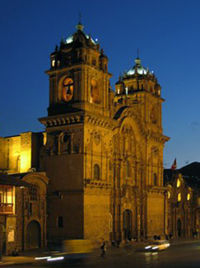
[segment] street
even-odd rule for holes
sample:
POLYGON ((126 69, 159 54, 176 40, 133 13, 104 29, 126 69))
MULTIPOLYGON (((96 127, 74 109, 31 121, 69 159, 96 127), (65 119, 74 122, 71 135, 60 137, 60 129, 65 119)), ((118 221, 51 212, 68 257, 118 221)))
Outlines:
MULTIPOLYGON (((131 248, 116 248, 108 249, 105 257, 100 257, 100 252, 95 254, 88 259, 81 263, 73 264, 65 263, 45 264, 41 264, 23 265, 24 268, 27 268, 31 266, 39 268, 46 267, 93 267, 97 268, 102 267, 104 268, 109 267, 109 268, 114 267, 134 267, 141 268, 145 267, 168 268, 178 267, 187 268, 200 267, 200 241, 198 242, 182 243, 171 245, 168 249, 164 251, 151 253, 149 252, 135 251, 133 247, 131 248)), ((16 267, 20 267, 22 265, 15 265, 16 267)))

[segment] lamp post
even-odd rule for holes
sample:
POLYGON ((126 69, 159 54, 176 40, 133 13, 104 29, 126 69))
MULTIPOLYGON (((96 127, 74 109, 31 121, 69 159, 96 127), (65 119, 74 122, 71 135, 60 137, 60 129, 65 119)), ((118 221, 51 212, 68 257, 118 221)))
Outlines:
POLYGON ((24 186, 19 187, 21 188, 21 192, 22 196, 21 195, 22 203, 22 249, 24 252, 24 221, 25 221, 24 217, 25 219, 24 214, 24 186))
POLYGON ((1 223, 0 226, 0 262, 2 259, 2 250, 3 236, 3 227, 1 223))
POLYGON ((5 228, 4 224, 0 223, 0 262, 2 259, 3 247, 5 232, 5 228))

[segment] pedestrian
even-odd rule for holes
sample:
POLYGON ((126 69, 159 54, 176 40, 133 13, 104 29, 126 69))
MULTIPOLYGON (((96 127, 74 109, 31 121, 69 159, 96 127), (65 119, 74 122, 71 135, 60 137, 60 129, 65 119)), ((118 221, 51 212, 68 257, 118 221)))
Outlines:
POLYGON ((101 257, 104 257, 106 253, 106 244, 104 240, 103 241, 100 248, 101 250, 101 257))

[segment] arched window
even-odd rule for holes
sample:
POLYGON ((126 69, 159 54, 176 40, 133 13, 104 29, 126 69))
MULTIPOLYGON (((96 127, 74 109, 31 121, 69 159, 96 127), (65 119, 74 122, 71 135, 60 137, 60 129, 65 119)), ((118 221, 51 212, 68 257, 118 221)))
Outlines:
POLYGON ((56 135, 54 138, 53 146, 52 150, 53 148, 53 153, 56 154, 58 153, 58 138, 56 135))
POLYGON ((126 164, 126 175, 127 177, 131 177, 131 170, 130 163, 127 159, 126 164))
POLYGON ((73 153, 79 153, 80 148, 80 144, 78 143, 74 143, 73 146, 73 153))
POLYGON ((67 153, 71 153, 71 136, 68 134, 64 134, 62 142, 62 151, 67 153))
POLYGON ((159 184, 158 183, 157 174, 155 172, 153 175, 154 184, 155 186, 159 184))
POLYGON ((178 193, 177 201, 180 202, 181 200, 181 193, 178 193))
POLYGON ((100 91, 99 87, 98 82, 97 80, 93 78, 91 81, 91 102, 94 103, 99 104, 101 102, 100 95, 100 91))
POLYGON ((56 62, 54 58, 51 62, 51 66, 54 67, 55 67, 56 62))
POLYGON ((123 224, 124 234, 124 238, 127 240, 131 240, 132 236, 132 211, 128 209, 126 209, 123 213, 123 224))
POLYGON ((31 187, 29 187, 29 193, 30 201, 37 201, 38 199, 39 191, 39 187, 36 185, 31 185, 31 187))
POLYGON ((181 183, 180 179, 177 179, 177 187, 178 189, 181 185, 181 183))
POLYGON ((63 96, 64 101, 68 102, 69 101, 71 100, 73 96, 74 84, 73 80, 70 78, 65 78, 63 82, 62 96, 63 96))
POLYGON ((94 167, 94 178, 95 180, 99 180, 100 178, 100 168, 98 164, 95 164, 94 167))

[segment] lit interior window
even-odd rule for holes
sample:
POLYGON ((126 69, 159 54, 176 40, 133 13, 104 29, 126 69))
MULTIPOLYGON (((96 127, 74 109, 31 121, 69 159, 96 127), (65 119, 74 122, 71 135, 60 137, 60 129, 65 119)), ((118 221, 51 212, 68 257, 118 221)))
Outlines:
POLYGON ((120 89, 117 89, 117 94, 120 94, 120 89))
POLYGON ((191 194, 189 192, 187 195, 187 200, 189 201, 191 198, 191 194))
POLYGON ((171 194, 168 190, 168 199, 170 199, 171 195, 171 194))
POLYGON ((51 65, 52 63, 52 67, 55 67, 55 60, 52 60, 51 65))
POLYGON ((13 189, 9 188, 7 190, 7 203, 12 203, 13 199, 13 195, 12 190, 13 189))
POLYGON ((181 183, 180 179, 177 179, 177 188, 179 188, 181 184, 181 183))
POLYGON ((181 193, 178 193, 178 202, 182 201, 181 200, 181 193))

